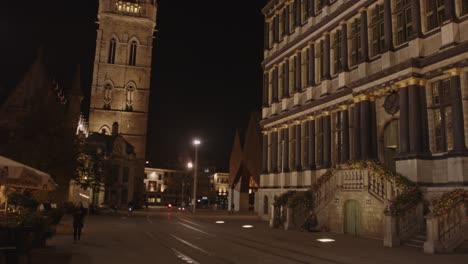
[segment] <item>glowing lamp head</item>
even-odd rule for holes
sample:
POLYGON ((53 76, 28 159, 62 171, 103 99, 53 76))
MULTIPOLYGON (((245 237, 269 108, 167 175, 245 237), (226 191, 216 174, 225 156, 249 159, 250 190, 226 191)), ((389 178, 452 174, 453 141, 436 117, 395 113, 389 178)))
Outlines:
POLYGON ((193 145, 195 145, 196 146, 201 144, 201 141, 197 139, 193 140, 193 145))
POLYGON ((193 163, 192 162, 188 162, 187 164, 187 168, 191 169, 192 167, 193 169, 193 163))

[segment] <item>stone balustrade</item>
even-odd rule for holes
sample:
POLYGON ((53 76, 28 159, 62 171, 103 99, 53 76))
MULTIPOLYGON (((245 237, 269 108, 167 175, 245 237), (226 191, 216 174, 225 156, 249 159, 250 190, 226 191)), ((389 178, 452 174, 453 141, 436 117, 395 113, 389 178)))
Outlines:
POLYGON ((409 207, 400 214, 398 215, 393 215, 389 213, 385 213, 384 226, 384 246, 389 247, 395 247, 401 245, 401 243, 407 240, 412 237, 417 233, 422 230, 424 224, 423 211, 423 203, 421 202, 414 206, 409 207))
POLYGON ((465 233, 468 232, 468 225, 466 217, 466 209, 464 204, 461 203, 450 210, 446 214, 439 216, 430 215, 426 217, 427 235, 427 239, 424 245, 424 252, 432 254, 439 253, 451 252, 465 240, 465 233))

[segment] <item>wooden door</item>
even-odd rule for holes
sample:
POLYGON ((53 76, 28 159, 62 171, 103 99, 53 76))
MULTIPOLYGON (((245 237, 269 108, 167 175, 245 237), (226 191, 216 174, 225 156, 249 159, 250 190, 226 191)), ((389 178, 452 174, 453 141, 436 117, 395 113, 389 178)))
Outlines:
POLYGON ((351 234, 354 235, 358 235, 360 231, 360 208, 359 203, 355 200, 350 200, 345 203, 345 218, 344 229, 345 233, 351 234))

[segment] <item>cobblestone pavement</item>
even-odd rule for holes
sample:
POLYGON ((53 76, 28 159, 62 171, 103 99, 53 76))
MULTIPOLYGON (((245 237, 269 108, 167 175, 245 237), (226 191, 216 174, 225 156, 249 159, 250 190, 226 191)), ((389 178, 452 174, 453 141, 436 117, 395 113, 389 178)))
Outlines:
POLYGON ((416 249, 403 247, 397 248, 384 248, 380 240, 353 237, 348 235, 329 233, 312 233, 296 231, 286 231, 269 228, 266 222, 260 221, 254 214, 228 214, 224 212, 214 212, 200 211, 195 215, 162 209, 155 209, 147 211, 139 211, 129 217, 122 213, 91 216, 86 219, 83 237, 77 244, 73 244, 72 239, 71 219, 67 217, 62 221, 58 234, 48 242, 49 247, 34 251, 32 264, 41 263, 78 263, 82 264, 103 263, 198 263, 202 264, 221 263, 282 263, 347 264, 361 263, 365 264, 416 263, 434 264, 445 263, 468 263, 468 254, 427 255, 416 249), (325 243, 317 242, 318 238, 332 238, 334 242, 325 243), (247 224, 252 227, 245 228, 247 224))

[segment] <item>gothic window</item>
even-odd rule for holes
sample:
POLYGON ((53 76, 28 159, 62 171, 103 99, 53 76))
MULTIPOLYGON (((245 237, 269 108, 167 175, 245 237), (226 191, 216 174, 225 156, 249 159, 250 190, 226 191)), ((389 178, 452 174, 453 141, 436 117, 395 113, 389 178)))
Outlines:
POLYGON ((283 19, 282 28, 283 35, 284 35, 288 34, 289 30, 288 25, 289 27, 289 24, 287 20, 289 19, 289 15, 287 13, 287 8, 284 8, 282 14, 283 19))
POLYGON ((110 106, 111 100, 111 96, 112 88, 111 84, 107 83, 104 87, 104 104, 103 108, 106 110, 110 110, 111 108, 111 104, 110 106))
POLYGON ((461 3, 461 16, 468 14, 468 0, 462 0, 461 3))
POLYGON ((129 65, 134 66, 136 65, 137 47, 137 43, 136 41, 132 41, 130 45, 129 58, 129 65))
POLYGON ((316 67, 317 74, 316 72, 317 79, 317 82, 320 83, 323 76, 322 75, 324 71, 324 55, 325 57, 324 50, 324 41, 322 40, 320 40, 317 46, 316 55, 316 56, 318 60, 318 67, 316 67))
POLYGON ((445 9, 444 0, 427 0, 425 1, 426 7, 426 17, 427 29, 428 31, 433 29, 439 27, 445 19, 445 9))
POLYGON ((340 111, 333 114, 333 122, 334 120, 333 127, 333 132, 332 130, 333 135, 333 139, 334 151, 333 160, 335 164, 337 164, 341 162, 342 151, 343 133, 342 120, 342 116, 343 112, 340 111))
POLYGON ((450 79, 446 79, 433 83, 431 88, 432 90, 432 105, 431 107, 433 111, 434 133, 434 152, 445 152, 453 148, 452 125, 452 113, 451 109, 450 86, 450 79))
POLYGON ((115 62, 116 45, 116 41, 113 37, 110 41, 109 47, 108 62, 110 64, 114 64, 115 62))
POLYGON ((296 134, 295 129, 297 129, 295 124, 289 127, 291 128, 289 132, 290 141, 289 152, 290 152, 289 157, 289 167, 291 168, 295 168, 295 163, 296 159, 295 155, 296 143, 296 134))
POLYGON ((342 71, 342 56, 341 52, 342 40, 342 32, 341 30, 337 30, 334 35, 333 41, 334 59, 333 57, 334 73, 336 74, 342 71))
POLYGON ((317 120, 317 130, 316 137, 317 143, 316 141, 317 151, 316 159, 318 167, 323 165, 324 156, 323 149, 324 145, 323 142, 324 138, 324 134, 323 117, 319 117, 317 120))
POLYGON ((316 13, 317 13, 322 10, 323 6, 323 0, 315 0, 315 7, 316 13))
POLYGON ((396 19, 397 23, 396 28, 396 37, 397 45, 403 44, 408 41, 411 35, 413 30, 412 23, 411 4, 411 0, 396 0, 396 19))
POLYGON ((128 111, 133 111, 133 105, 134 97, 135 87, 133 85, 129 85, 126 90, 126 103, 125 110, 128 111))
POLYGON ((372 10, 371 15, 371 25, 372 51, 371 49, 372 56, 375 56, 383 52, 384 48, 385 48, 384 17, 384 6, 382 5, 378 5, 372 10))
POLYGON ((351 65, 357 65, 359 62, 361 58, 361 20, 360 18, 356 18, 351 25, 351 65))

